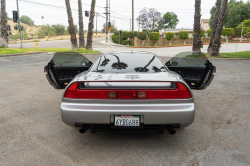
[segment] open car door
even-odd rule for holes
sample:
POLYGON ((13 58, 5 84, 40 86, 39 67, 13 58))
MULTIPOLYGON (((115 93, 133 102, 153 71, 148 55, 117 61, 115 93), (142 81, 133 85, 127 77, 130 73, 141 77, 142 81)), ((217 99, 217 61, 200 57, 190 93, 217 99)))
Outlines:
POLYGON ((48 64, 48 65, 44 67, 44 72, 49 83, 56 89, 64 89, 71 80, 78 74, 84 71, 86 71, 91 67, 93 63, 86 58, 86 57, 79 53, 74 52, 72 53, 55 53, 52 59, 48 64))
POLYGON ((207 58, 205 54, 200 52, 183 52, 176 55, 176 56, 172 58, 165 64, 168 68, 168 69, 177 73, 182 76, 182 77, 190 87, 192 89, 202 90, 209 86, 213 79, 216 72, 216 67, 212 65, 212 64, 207 58))

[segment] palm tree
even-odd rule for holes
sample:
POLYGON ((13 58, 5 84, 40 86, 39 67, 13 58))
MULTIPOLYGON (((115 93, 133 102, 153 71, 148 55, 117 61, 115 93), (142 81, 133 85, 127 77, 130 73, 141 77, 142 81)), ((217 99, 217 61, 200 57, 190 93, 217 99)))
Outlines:
POLYGON ((221 45, 221 37, 223 29, 223 26, 225 18, 227 6, 228 0, 223 0, 222 5, 222 7, 220 15, 219 22, 217 26, 216 32, 214 40, 214 43, 211 50, 210 55, 214 56, 218 56, 219 54, 220 49, 221 45))
POLYGON ((105 55, 104 57, 105 59, 100 66, 105 66, 111 61, 108 59, 106 59, 105 55))
POLYGON ((6 42, 7 43, 8 34, 7 31, 7 20, 6 5, 5 0, 1 0, 1 36, 6 42))
POLYGON ((79 20, 79 48, 83 48, 85 47, 84 32, 83 16, 82 13, 82 4, 81 0, 78 0, 78 6, 79 20))
POLYGON ((67 11, 69 26, 69 30, 71 37, 70 39, 71 41, 72 50, 77 50, 78 48, 77 42, 76 33, 74 29, 74 25, 72 15, 70 4, 69 0, 65 0, 67 11))
POLYGON ((216 10, 213 23, 211 35, 210 42, 207 52, 208 50, 209 54, 212 48, 215 36, 216 30, 218 24, 221 8, 221 0, 217 0, 216 5, 216 10))
POLYGON ((40 17, 42 18, 43 24, 44 26, 44 20, 43 22, 44 16, 40 17))
POLYGON ((194 27, 193 42, 193 51, 199 51, 200 53, 201 43, 201 36, 200 38, 201 27, 200 23, 201 15, 200 10, 201 12, 201 0, 195 0, 195 8, 194 23, 194 27))
POLYGON ((92 50, 93 30, 94 19, 95 13, 95 1, 97 0, 92 0, 91 6, 91 10, 89 20, 88 31, 87 40, 86 49, 92 50))
POLYGON ((142 67, 136 67, 134 70, 137 72, 148 72, 149 70, 147 67, 154 61, 155 57, 155 55, 149 62, 146 66, 142 67))
POLYGON ((125 63, 123 62, 120 62, 120 60, 118 56, 114 55, 112 56, 115 56, 117 58, 117 62, 112 64, 112 68, 115 69, 120 70, 125 69, 129 66, 125 63))

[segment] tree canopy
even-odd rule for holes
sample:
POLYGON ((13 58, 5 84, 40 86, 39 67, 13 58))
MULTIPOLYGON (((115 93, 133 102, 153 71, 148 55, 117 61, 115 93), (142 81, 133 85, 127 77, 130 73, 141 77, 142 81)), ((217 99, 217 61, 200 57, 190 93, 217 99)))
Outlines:
POLYGON ((172 12, 168 12, 164 14, 163 17, 165 21, 164 22, 164 28, 169 29, 175 29, 177 25, 179 22, 178 16, 174 13, 172 12))
MULTIPOLYGON (((153 8, 151 8, 147 9, 146 7, 141 10, 139 15, 136 19, 139 24, 140 22, 140 26, 144 29, 151 30, 149 31, 153 32, 153 30, 159 27, 159 23, 166 21, 162 18, 162 14, 155 9, 153 8)), ((161 29, 160 27, 159 29, 161 29)))
MULTIPOLYGON (((224 24, 226 28, 234 28, 238 26, 241 22, 250 18, 250 1, 246 2, 242 1, 230 0, 228 3, 227 8, 225 20, 224 24)), ((209 23, 209 26, 212 27, 215 13, 215 12, 216 9, 214 5, 210 11, 211 15, 209 23)))
POLYGON ((34 21, 29 17, 25 15, 22 15, 20 18, 20 22, 24 23, 30 26, 34 26, 34 21))

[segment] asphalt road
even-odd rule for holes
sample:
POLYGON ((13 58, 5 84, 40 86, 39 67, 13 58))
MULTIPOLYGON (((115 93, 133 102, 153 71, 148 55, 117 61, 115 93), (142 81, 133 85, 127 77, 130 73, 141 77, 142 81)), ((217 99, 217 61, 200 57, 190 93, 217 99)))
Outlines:
MULTIPOLYGON (((61 121, 60 112, 60 103, 63 90, 56 90, 51 87, 47 81, 43 72, 43 68, 51 58, 52 55, 40 55, 15 56, 11 57, 0 57, 0 141, 0 165, 6 166, 21 165, 74 165, 165 165, 238 165, 250 165, 250 107, 249 103, 250 95, 250 61, 246 60, 212 60, 212 62, 217 68, 217 72, 215 78, 210 86, 206 90, 200 91, 194 90, 196 113, 195 121, 192 125, 184 129, 178 129, 175 135, 152 133, 123 133, 101 132, 80 134, 76 128, 69 127, 61 121)), ((91 56, 92 60, 98 58, 91 56)), ((164 62, 169 59, 164 57, 164 62)))

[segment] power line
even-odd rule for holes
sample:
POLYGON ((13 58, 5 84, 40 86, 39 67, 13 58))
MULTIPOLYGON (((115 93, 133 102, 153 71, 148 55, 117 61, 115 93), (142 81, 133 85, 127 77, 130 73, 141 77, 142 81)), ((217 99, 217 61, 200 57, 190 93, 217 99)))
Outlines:
POLYGON ((124 16, 113 11, 110 12, 112 12, 123 17, 129 18, 130 20, 130 17, 124 16))

